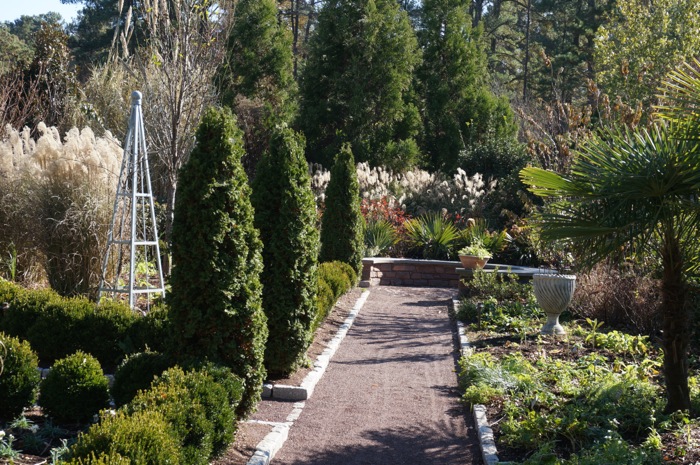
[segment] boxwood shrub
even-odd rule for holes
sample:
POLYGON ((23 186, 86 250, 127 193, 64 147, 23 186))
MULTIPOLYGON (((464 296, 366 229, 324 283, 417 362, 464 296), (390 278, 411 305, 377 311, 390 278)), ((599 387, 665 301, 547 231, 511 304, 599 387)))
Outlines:
POLYGON ((109 403, 109 395, 108 380, 104 375, 99 361, 90 355, 80 351, 56 362, 45 379, 41 383, 39 403, 47 415, 60 422, 84 422, 89 420, 103 408, 107 407, 109 403))
POLYGON ((117 453, 106 454, 102 453, 98 456, 91 452, 88 457, 71 460, 67 462, 59 462, 65 465, 131 465, 131 460, 117 453))
POLYGON ((319 264, 318 291, 316 302, 317 311, 314 323, 314 330, 318 327, 329 314, 339 297, 349 291, 357 283, 357 275, 352 267, 344 262, 336 261, 332 261, 319 264))
POLYGON ((0 312, 0 331, 27 340, 36 352, 42 365, 47 366, 79 350, 89 353, 98 359, 106 371, 112 372, 127 353, 139 352, 148 347, 154 350, 163 350, 168 330, 168 313, 164 306, 154 309, 144 318, 122 303, 104 302, 98 306, 84 298, 65 298, 50 290, 27 290, 16 284, 0 279, 0 305, 5 304, 0 312))
POLYGON ((40 380, 40 375, 37 369, 38 359, 28 343, 0 332, 0 358, 2 362, 0 366, 0 420, 10 421, 22 413, 23 409, 32 405, 36 398, 40 380))
POLYGON ((100 423, 91 426, 87 433, 80 434, 70 453, 73 463, 92 463, 85 461, 95 457, 105 456, 114 457, 121 456, 130 460, 131 464, 148 465, 178 465, 182 463, 178 440, 171 426, 166 420, 162 413, 151 410, 143 410, 132 414, 122 411, 112 414, 108 412, 103 413, 100 423))
POLYGON ((179 366, 168 370, 156 379, 149 390, 139 392, 135 398, 125 407, 126 412, 133 414, 144 411, 160 412, 172 428, 181 448, 182 462, 186 464, 199 465, 207 465, 209 457, 213 455, 213 424, 207 417, 207 413, 203 405, 190 392, 185 382, 186 374, 179 366))
POLYGON ((118 368, 114 375, 114 382, 111 388, 112 398, 117 406, 121 406, 126 404, 132 400, 140 390, 147 390, 150 386, 155 377, 160 375, 167 369, 172 366, 170 359, 165 355, 161 353, 147 351, 128 356, 118 368))

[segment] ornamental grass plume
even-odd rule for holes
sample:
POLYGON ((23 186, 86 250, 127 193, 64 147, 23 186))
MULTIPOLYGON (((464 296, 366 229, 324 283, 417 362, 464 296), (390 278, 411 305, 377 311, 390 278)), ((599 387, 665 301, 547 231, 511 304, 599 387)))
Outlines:
POLYGON ((103 137, 96 137, 90 128, 71 129, 62 141, 57 128, 40 123, 36 128, 39 137, 33 138, 28 127, 20 130, 7 126, 0 138, 0 255, 4 256, 7 250, 16 249, 17 278, 29 284, 45 279, 60 293, 66 295, 93 294, 99 282, 103 255, 122 155, 120 144, 107 132, 103 137))
MULTIPOLYGON (((464 217, 482 217, 485 205, 485 197, 496 188, 497 180, 487 180, 479 173, 469 177, 460 167, 451 177, 440 172, 431 173, 424 170, 416 169, 400 173, 396 173, 385 167, 372 167, 367 163, 357 163, 357 175, 361 198, 373 200, 386 198, 390 205, 401 206, 410 216, 417 216, 430 212, 442 212, 449 215, 464 217)), ((325 190, 330 180, 330 172, 319 165, 314 164, 309 167, 312 177, 312 184, 317 201, 325 200, 325 190)))

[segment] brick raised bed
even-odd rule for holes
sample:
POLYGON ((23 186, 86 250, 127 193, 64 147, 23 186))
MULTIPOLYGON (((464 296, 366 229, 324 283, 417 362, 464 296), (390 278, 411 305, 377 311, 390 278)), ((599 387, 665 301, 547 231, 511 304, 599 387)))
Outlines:
POLYGON ((379 285, 425 287, 458 288, 459 276, 456 271, 457 267, 461 266, 459 261, 425 260, 393 258, 364 258, 363 265, 361 287, 369 287, 379 285))

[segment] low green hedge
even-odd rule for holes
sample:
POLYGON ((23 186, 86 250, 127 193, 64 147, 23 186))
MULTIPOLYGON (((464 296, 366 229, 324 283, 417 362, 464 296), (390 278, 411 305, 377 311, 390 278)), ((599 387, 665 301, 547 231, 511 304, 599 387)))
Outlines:
POLYGON ((132 464, 164 464, 205 465, 213 458, 224 452, 233 440, 237 426, 236 409, 243 395, 243 381, 228 368, 208 363, 191 367, 187 371, 177 366, 167 370, 154 380, 149 389, 140 391, 135 398, 116 413, 103 412, 100 424, 92 426, 89 431, 79 436, 69 455, 70 465, 89 464, 129 464, 123 459, 129 459, 132 464), (159 455, 160 447, 164 451, 159 455))
POLYGON ((167 311, 163 308, 156 308, 143 318, 124 304, 106 302, 98 306, 85 298, 65 298, 50 290, 28 290, 0 278, 0 303, 4 308, 0 313, 0 330, 9 335, 27 340, 36 352, 42 365, 46 366, 79 350, 86 352, 97 358, 106 371, 113 371, 126 354, 141 351, 148 347, 153 350, 161 350, 167 334, 167 311))
POLYGON ((36 398, 40 380, 40 375, 36 368, 38 361, 37 356, 26 341, 21 341, 0 332, 0 371, 0 421, 10 421, 22 413, 23 409, 32 405, 36 398))
POLYGON ((45 379, 41 381, 39 403, 47 415, 59 422, 85 422, 89 420, 102 409, 109 405, 109 395, 108 380, 104 375, 100 364, 94 357, 81 351, 77 352, 56 362, 45 379))
POLYGON ((358 278, 353 268, 348 264, 338 261, 332 261, 319 264, 317 303, 317 312, 313 328, 316 329, 325 319, 335 304, 339 297, 346 293, 356 285, 358 278))
POLYGON ((70 456, 70 464, 91 463, 94 457, 109 456, 129 459, 131 464, 148 465, 178 465, 183 463, 178 439, 172 427, 166 420, 163 414, 151 410, 147 410, 130 414, 122 410, 114 415, 107 411, 103 413, 101 421, 79 436, 76 443, 71 447, 70 456))

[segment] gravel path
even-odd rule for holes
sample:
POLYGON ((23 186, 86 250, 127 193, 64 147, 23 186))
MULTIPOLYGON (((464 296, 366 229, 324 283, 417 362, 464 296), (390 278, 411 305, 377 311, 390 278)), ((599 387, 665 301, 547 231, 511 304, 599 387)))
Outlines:
POLYGON ((289 438, 272 462, 276 465, 371 465, 406 464, 475 465, 481 463, 476 436, 466 408, 459 403, 453 336, 448 314, 448 301, 455 291, 450 289, 391 287, 374 287, 362 310, 299 418, 290 430, 289 438))

